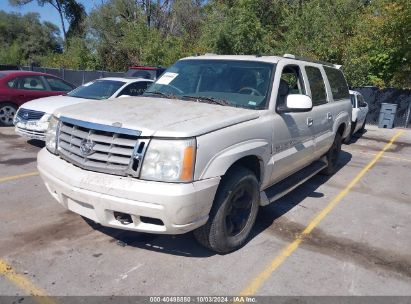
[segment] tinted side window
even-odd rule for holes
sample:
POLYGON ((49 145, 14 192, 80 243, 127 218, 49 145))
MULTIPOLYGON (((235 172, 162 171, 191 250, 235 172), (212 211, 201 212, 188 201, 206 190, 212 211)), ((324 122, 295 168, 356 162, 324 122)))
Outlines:
POLYGON ((300 67, 296 65, 288 65, 283 68, 277 98, 277 108, 282 109, 285 105, 286 96, 290 94, 306 94, 303 79, 301 72, 300 67))
POLYGON ((46 90, 44 85, 40 77, 38 76, 26 76, 24 77, 19 77, 18 88, 18 89, 29 90, 46 90))
POLYGON ((75 89, 72 86, 57 78, 51 77, 46 76, 45 78, 47 81, 52 91, 58 91, 67 92, 73 90, 71 89, 75 89))
POLYGON ((367 105, 362 95, 358 95, 358 106, 361 107, 366 107, 367 105))
POLYGON ((332 93, 333 95, 333 99, 336 100, 345 98, 349 98, 349 90, 345 79, 343 74, 340 70, 328 67, 324 67, 324 69, 330 84, 332 93))
POLYGON ((307 74, 309 85, 310 85, 313 105, 314 106, 326 103, 326 91, 324 81, 321 72, 318 68, 314 67, 306 66, 305 70, 307 74))
POLYGON ((137 82, 129 85, 121 91, 119 95, 118 96, 124 95, 137 96, 142 95, 150 84, 152 83, 143 81, 141 82, 137 82))

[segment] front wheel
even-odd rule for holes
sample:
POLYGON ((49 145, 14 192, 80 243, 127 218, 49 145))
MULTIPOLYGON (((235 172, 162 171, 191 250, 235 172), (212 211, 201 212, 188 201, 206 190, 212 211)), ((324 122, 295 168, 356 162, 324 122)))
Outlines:
POLYGON ((247 169, 242 167, 234 167, 228 171, 226 175, 222 178, 221 183, 217 191, 210 214, 209 219, 205 225, 195 230, 194 233, 195 238, 204 246, 218 253, 227 253, 235 250, 244 245, 250 233, 256 218, 259 205, 259 200, 260 196, 259 189, 259 184, 254 173, 247 169))
POLYGON ((322 170, 321 173, 328 176, 332 175, 337 171, 337 167, 340 154, 341 150, 341 136, 338 132, 335 137, 334 141, 331 147, 325 156, 327 161, 327 167, 322 170))
POLYGON ((16 113, 17 108, 14 104, 8 103, 0 103, 0 126, 13 126, 13 122, 14 116, 16 113))

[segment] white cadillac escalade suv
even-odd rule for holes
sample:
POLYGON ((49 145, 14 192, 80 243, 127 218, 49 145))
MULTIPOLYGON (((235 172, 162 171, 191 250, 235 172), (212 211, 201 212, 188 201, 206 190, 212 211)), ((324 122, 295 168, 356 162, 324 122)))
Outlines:
POLYGON ((133 97, 102 103, 97 101, 62 108, 55 112, 46 135, 46 147, 38 154, 38 169, 51 195, 64 207, 105 226, 150 233, 179 234, 192 231, 201 244, 219 253, 226 253, 237 249, 245 243, 254 224, 259 206, 269 204, 317 173, 331 174, 335 172, 342 141, 350 134, 351 104, 347 83, 341 71, 332 64, 311 61, 290 55, 278 56, 230 56, 206 55, 182 59, 169 68, 141 97, 133 97))

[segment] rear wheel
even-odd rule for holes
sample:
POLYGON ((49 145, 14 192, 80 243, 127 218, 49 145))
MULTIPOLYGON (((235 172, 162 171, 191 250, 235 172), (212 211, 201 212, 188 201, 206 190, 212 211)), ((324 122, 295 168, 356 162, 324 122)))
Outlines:
POLYGON ((17 108, 14 104, 8 103, 0 103, 0 125, 3 126, 12 126, 13 124, 14 115, 15 115, 17 108))
POLYGON ((199 242, 204 246, 218 253, 227 253, 237 249, 244 245, 250 233, 255 221, 259 205, 259 184, 255 175, 248 169, 241 167, 235 167, 229 170, 222 180, 215 197, 208 221, 204 226, 200 227, 194 231, 194 235, 199 242))
POLYGON ((341 136, 338 132, 335 137, 334 141, 331 147, 325 156, 328 163, 327 167, 322 170, 321 173, 325 175, 333 175, 336 171, 339 158, 341 150, 341 136))

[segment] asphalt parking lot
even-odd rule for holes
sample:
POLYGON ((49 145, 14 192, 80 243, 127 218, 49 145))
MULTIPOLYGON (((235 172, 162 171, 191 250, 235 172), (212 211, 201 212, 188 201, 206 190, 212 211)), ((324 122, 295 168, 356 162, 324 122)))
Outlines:
POLYGON ((388 130, 369 126, 367 132, 353 139, 349 145, 344 145, 339 170, 332 178, 318 175, 272 205, 260 210, 253 236, 246 246, 231 254, 217 255, 199 246, 191 234, 172 236, 140 234, 105 228, 88 222, 79 216, 63 209, 48 193, 36 170, 36 155, 41 145, 26 141, 14 134, 13 128, 0 128, 0 295, 17 295, 40 294, 53 296, 78 295, 277 295, 411 295, 411 130, 398 129, 388 130))

